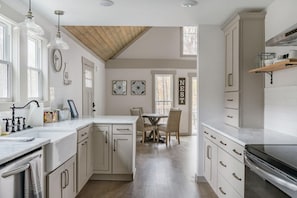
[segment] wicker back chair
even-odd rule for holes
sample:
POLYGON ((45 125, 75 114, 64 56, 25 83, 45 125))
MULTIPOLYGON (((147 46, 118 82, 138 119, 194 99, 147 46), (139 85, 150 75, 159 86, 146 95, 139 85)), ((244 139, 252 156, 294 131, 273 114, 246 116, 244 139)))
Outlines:
POLYGON ((180 137, 179 133, 180 123, 181 113, 182 111, 178 109, 175 109, 171 108, 169 114, 168 119, 166 124, 159 125, 158 127, 158 131, 162 131, 166 133, 166 147, 168 144, 168 137, 170 143, 170 136, 172 132, 175 133, 176 137, 178 141, 178 144, 180 144, 180 137))

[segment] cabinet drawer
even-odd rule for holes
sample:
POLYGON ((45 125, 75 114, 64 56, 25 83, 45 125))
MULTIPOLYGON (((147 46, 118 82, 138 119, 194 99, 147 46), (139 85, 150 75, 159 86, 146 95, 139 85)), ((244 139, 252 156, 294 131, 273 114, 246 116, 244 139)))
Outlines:
POLYGON ((242 196, 244 195, 244 164, 239 162, 238 160, 234 158, 230 155, 221 149, 218 149, 218 172, 222 175, 223 175, 226 180, 232 185, 235 190, 242 196))
POLYGON ((222 175, 218 174, 218 190, 217 188, 218 197, 223 198, 241 198, 244 196, 239 195, 235 190, 230 184, 222 175))
POLYGON ((88 137, 88 134, 90 127, 89 125, 81 129, 79 129, 77 135, 78 135, 77 140, 79 142, 83 140, 88 137))
POLYGON ((228 153, 230 153, 230 154, 241 162, 243 163, 244 161, 244 147, 230 140, 229 140, 228 153))
POLYGON ((206 137, 210 140, 216 144, 218 144, 218 142, 220 135, 216 132, 206 127, 203 128, 203 133, 205 137, 206 137))
POLYGON ((225 92, 224 96, 225 100, 225 108, 229 108, 238 109, 239 107, 239 92, 225 92))
POLYGON ((113 125, 113 134, 132 134, 133 132, 133 126, 131 125, 113 125))
POLYGON ((224 119, 226 124, 233 125, 231 126, 239 127, 239 110, 231 109, 226 109, 225 107, 225 117, 224 119))

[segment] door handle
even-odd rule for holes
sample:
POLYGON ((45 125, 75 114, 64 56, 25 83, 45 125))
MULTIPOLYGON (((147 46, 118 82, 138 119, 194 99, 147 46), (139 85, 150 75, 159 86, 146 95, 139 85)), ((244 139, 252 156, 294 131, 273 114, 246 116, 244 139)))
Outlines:
POLYGON ((108 141, 108 135, 107 131, 105 131, 105 135, 106 139, 105 137, 105 142, 107 145, 108 141))
POLYGON ((66 177, 65 182, 65 187, 69 185, 69 172, 67 168, 65 171, 66 172, 66 176, 64 177, 66 177))
POLYGON ((10 176, 15 175, 24 171, 30 167, 30 165, 28 164, 24 164, 26 165, 23 165, 12 170, 6 172, 2 174, 2 178, 6 178, 10 176))
POLYGON ((116 145, 115 147, 116 141, 115 139, 114 142, 114 151, 113 149, 114 153, 116 150, 116 145))
POLYGON ((230 73, 228 75, 228 86, 233 86, 233 75, 234 74, 230 73))
POLYGON ((61 174, 61 188, 64 189, 66 188, 66 173, 64 170, 61 174))

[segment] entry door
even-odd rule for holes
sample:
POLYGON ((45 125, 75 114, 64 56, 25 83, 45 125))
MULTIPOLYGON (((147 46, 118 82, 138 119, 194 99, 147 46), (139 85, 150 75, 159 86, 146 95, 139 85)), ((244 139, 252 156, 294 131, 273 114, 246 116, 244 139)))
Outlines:
POLYGON ((82 74, 83 86, 82 100, 83 104, 82 103, 83 109, 82 108, 83 115, 92 116, 93 116, 95 110, 94 95, 94 63, 83 57, 82 58, 82 62, 83 70, 82 74))
POLYGON ((190 96, 189 115, 189 135, 196 135, 198 130, 198 108, 197 104, 198 100, 198 87, 197 89, 198 83, 196 73, 189 73, 190 85, 190 96))

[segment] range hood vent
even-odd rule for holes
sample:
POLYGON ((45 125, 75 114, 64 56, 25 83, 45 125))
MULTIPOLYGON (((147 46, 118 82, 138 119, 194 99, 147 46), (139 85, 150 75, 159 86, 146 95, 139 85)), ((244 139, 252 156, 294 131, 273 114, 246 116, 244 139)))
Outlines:
POLYGON ((266 46, 297 46, 297 24, 296 24, 285 31, 272 38, 266 42, 266 46))

